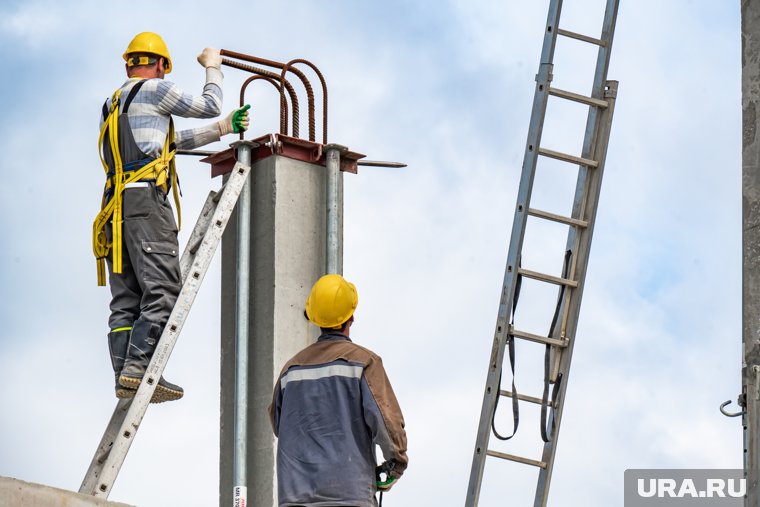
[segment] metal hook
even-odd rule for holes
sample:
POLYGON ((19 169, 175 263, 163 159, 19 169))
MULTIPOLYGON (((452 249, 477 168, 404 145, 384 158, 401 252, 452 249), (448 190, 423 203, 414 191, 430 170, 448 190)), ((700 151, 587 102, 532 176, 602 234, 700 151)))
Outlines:
POLYGON ((742 415, 746 412, 743 409, 742 411, 735 413, 730 413, 724 410, 724 408, 733 402, 730 400, 728 400, 726 401, 720 405, 720 412, 724 415, 728 417, 737 417, 742 415))

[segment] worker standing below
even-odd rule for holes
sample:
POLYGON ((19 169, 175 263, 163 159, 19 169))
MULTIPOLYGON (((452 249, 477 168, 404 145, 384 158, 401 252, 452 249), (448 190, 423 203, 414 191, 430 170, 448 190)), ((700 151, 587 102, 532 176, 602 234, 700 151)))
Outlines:
MULTIPOLYGON (((218 50, 207 48, 198 56, 198 62, 205 68, 206 78, 202 96, 193 96, 183 92, 173 83, 162 78, 172 70, 172 62, 167 46, 158 34, 143 31, 132 40, 123 55, 128 78, 103 105, 99 143, 106 180, 101 210, 93 225, 93 249, 98 262, 98 283, 105 286, 105 267, 107 263, 111 295, 108 342, 116 381, 116 395, 120 398, 134 397, 181 289, 181 276, 179 262, 178 229, 167 195, 173 193, 180 225, 179 191, 174 159, 176 149, 192 149, 216 141, 226 134, 245 131, 248 125, 248 106, 234 111, 223 120, 199 128, 174 132, 172 115, 190 118, 212 118, 220 115, 222 104, 222 87, 221 56, 218 50)), ((175 401, 183 396, 183 389, 161 377, 151 402, 175 401)))
POLYGON ((379 356, 371 351, 352 342, 349 336, 358 300, 357 289, 340 275, 330 274, 322 277, 315 283, 306 302, 306 317, 321 329, 322 334, 317 341, 297 354, 285 364, 275 385, 270 413, 274 434, 278 436, 277 457, 278 499, 280 507, 331 507, 335 506, 372 507, 377 505, 375 493, 389 490, 407 467, 407 441, 402 413, 379 356), (385 461, 379 468, 388 475, 381 481, 377 479, 375 445, 380 446, 385 461))

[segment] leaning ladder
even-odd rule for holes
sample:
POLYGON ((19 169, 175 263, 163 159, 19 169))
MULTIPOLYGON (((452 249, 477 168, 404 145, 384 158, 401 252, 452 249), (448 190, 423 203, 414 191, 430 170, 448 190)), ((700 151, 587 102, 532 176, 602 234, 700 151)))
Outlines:
POLYGON ((606 81, 619 0, 607 0, 601 38, 590 37, 558 28, 563 0, 551 0, 550 4, 525 153, 493 344, 465 506, 477 507, 487 456, 538 467, 539 471, 534 507, 546 506, 580 308, 617 90, 617 81, 606 81), (544 441, 542 458, 538 460, 491 450, 488 446, 499 396, 513 398, 513 404, 522 401, 539 404, 550 409, 548 437, 544 441), (547 346, 547 369, 545 391, 543 399, 502 390, 500 386, 505 347, 512 347, 517 338, 547 346), (558 277, 521 268, 522 249, 528 216, 568 225, 565 261, 562 276, 558 277), (599 46, 591 97, 551 87, 553 58, 558 34, 599 46), (571 218, 530 207, 532 189, 539 155, 556 159, 579 167, 571 218), (589 107, 581 157, 542 148, 540 144, 549 95, 562 99, 578 102, 589 107), (522 276, 559 286, 556 314, 547 337, 514 329, 509 319, 513 312, 522 276), (547 398, 548 384, 554 384, 554 396, 550 402, 547 398))
MULTIPOLYGON (((146 412, 159 379, 163 372, 218 245, 250 172, 250 146, 238 146, 238 160, 223 187, 217 192, 210 192, 180 260, 183 285, 142 382, 133 398, 119 400, 79 490, 82 493, 107 498, 128 452, 135 435, 146 412)), ((251 143, 241 141, 241 145, 251 143)))

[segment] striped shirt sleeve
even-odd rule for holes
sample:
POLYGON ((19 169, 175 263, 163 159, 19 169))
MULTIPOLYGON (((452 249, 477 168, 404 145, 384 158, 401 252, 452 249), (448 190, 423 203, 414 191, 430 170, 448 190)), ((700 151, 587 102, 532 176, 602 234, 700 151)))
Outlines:
POLYGON ((194 96, 184 92, 173 82, 161 80, 158 84, 157 91, 158 101, 157 108, 159 113, 165 115, 174 115, 189 118, 212 118, 217 116, 221 113, 222 105, 222 74, 220 70, 215 68, 207 68, 206 73, 206 82, 201 96, 194 96))
POLYGON ((194 149, 220 140, 220 132, 216 121, 205 126, 197 128, 179 131, 175 133, 175 142, 178 149, 194 149))

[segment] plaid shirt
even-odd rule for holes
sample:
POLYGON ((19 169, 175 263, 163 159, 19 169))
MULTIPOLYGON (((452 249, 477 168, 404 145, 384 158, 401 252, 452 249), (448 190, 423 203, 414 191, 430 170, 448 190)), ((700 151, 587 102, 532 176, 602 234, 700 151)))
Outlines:
MULTIPOLYGON (((128 118, 135 141, 142 152, 154 158, 160 156, 168 130, 170 115, 191 118, 212 118, 221 114, 222 100, 222 91, 221 87, 223 76, 220 70, 215 68, 207 68, 206 73, 206 82, 201 96, 194 96, 183 92, 175 83, 158 78, 148 79, 137 93, 128 109, 128 118)), ((215 122, 199 128, 176 131, 175 140, 178 149, 192 149, 220 140, 220 135, 218 127, 215 122)), ((125 100, 131 89, 141 78, 130 78, 122 86, 121 104, 125 100)), ((101 114, 100 127, 106 120, 101 114)), ((110 106, 109 98, 105 104, 107 111, 110 106)))

